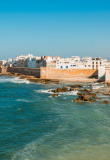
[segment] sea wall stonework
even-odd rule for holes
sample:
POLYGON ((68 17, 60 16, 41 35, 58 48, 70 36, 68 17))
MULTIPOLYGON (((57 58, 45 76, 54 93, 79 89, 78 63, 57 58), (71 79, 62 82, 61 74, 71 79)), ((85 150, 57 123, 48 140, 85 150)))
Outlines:
POLYGON ((110 83, 110 69, 106 69, 105 72, 105 81, 106 83, 110 83))
POLYGON ((46 67, 36 68, 19 67, 1 67, 0 72, 3 74, 8 73, 6 72, 13 73, 17 73, 27 75, 34 76, 38 78, 47 79, 47 78, 50 79, 67 78, 82 77, 90 77, 92 78, 98 76, 98 70, 94 69, 50 69, 46 67))
POLYGON ((38 78, 40 78, 40 69, 34 68, 20 67, 8 67, 8 72, 13 73, 18 73, 26 75, 34 76, 38 78))
POLYGON ((46 67, 42 67, 40 68, 41 72, 40 78, 47 78, 51 79, 51 78, 55 79, 60 78, 67 78, 82 77, 94 77, 98 76, 98 70, 94 69, 51 69, 47 68, 46 70, 46 67))
POLYGON ((8 67, 2 66, 0 68, 0 73, 5 74, 7 73, 8 67))

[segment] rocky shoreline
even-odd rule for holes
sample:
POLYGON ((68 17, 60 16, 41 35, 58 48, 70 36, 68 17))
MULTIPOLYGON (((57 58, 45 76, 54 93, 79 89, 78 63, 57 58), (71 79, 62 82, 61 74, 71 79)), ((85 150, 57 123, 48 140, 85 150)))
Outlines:
MULTIPOLYGON (((74 99, 74 101, 75 103, 80 102, 91 102, 89 103, 96 102, 97 100, 101 101, 101 99, 100 97, 97 97, 97 94, 101 94, 110 96, 110 91, 107 93, 106 93, 102 91, 101 92, 99 87, 98 90, 99 91, 94 92, 94 90, 89 88, 93 86, 93 84, 91 84, 85 89, 82 84, 76 84, 72 85, 64 86, 65 87, 55 89, 49 90, 49 92, 53 92, 52 97, 58 97, 58 93, 66 92, 77 91, 78 98, 74 99)), ((9 72, 5 74, 0 74, 1 75, 10 76, 19 77, 19 79, 25 79, 29 81, 30 82, 39 83, 48 84, 52 83, 56 84, 60 84, 60 82, 65 82, 65 83, 67 82, 68 84, 68 81, 66 81, 57 79, 46 79, 36 78, 35 76, 25 75, 17 73, 11 73, 9 72)), ((108 105, 108 101, 104 100, 104 101, 101 102, 108 105)), ((106 83, 101 81, 98 83, 102 84, 106 83)), ((110 87, 110 83, 107 83, 108 87, 110 87)), ((69 81, 70 82, 71 82, 75 83, 73 81, 69 81)), ((87 82, 89 81, 85 81, 85 83, 87 82)), ((93 80, 92 82, 94 82, 93 80)))
MULTIPOLYGON (((100 93, 101 94, 110 96, 110 91, 107 93, 106 93, 102 91, 98 91, 94 92, 94 90, 89 88, 91 86, 89 85, 87 89, 83 88, 83 85, 79 84, 74 84, 76 85, 65 86, 67 87, 63 86, 65 87, 50 90, 47 92, 52 92, 52 94, 53 92, 52 97, 58 97, 58 93, 66 92, 77 91, 77 94, 79 97, 73 100, 75 101, 72 101, 76 103, 79 102, 91 102, 89 103, 96 102, 97 100, 99 101, 103 100, 99 97, 96 95, 100 93)), ((110 103, 109 102, 105 100, 103 101, 101 102, 105 104, 106 104, 110 103)))

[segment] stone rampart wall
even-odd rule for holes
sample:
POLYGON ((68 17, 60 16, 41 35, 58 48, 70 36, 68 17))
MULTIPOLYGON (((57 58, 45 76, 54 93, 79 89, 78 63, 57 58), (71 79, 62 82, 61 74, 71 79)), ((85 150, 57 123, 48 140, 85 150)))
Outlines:
POLYGON ((8 72, 13 73, 18 73, 26 75, 35 76, 38 78, 40 78, 40 69, 34 68, 18 67, 8 67, 8 72))
POLYGON ((3 66, 1 66, 0 69, 0 73, 5 74, 7 73, 7 67, 3 66))
POLYGON ((98 76, 98 70, 92 69, 50 69, 46 67, 41 67, 40 69, 36 68, 32 68, 20 67, 2 67, 0 70, 1 73, 4 74, 7 72, 14 73, 18 73, 26 75, 35 76, 38 78, 40 78, 47 79, 45 78, 51 79, 66 78, 82 77, 88 77, 93 78, 97 76, 98 76))
POLYGON ((50 78, 48 79, 52 78, 54 79, 61 78, 67 78, 82 77, 92 77, 90 78, 97 77, 98 75, 98 70, 94 69, 47 69, 46 67, 42 67, 40 68, 41 72, 40 70, 41 76, 41 78, 50 78))
POLYGON ((110 83, 110 69, 106 69, 105 72, 105 81, 106 83, 110 83))

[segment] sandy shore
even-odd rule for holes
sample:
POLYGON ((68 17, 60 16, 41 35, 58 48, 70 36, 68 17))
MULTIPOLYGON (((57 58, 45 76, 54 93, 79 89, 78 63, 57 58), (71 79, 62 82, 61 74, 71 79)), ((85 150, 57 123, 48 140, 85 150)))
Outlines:
POLYGON ((91 79, 82 77, 77 77, 73 78, 69 78, 59 79, 59 81, 64 82, 97 82, 99 80, 97 79, 93 79, 95 78, 91 79))

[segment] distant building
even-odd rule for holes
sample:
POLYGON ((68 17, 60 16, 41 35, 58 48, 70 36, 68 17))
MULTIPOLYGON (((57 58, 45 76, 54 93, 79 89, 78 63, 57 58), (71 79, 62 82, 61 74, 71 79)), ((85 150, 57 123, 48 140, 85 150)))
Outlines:
POLYGON ((72 58, 61 58, 56 60, 56 68, 59 69, 74 69, 78 68, 78 64, 80 63, 80 57, 78 56, 72 56, 72 58))
POLYGON ((0 66, 6 66, 7 65, 7 61, 5 60, 1 60, 0 62, 0 66))
POLYGON ((23 55, 19 56, 14 59, 14 67, 28 67, 28 64, 27 59, 30 58, 30 59, 34 56, 31 54, 30 54, 26 55, 27 56, 23 55))

